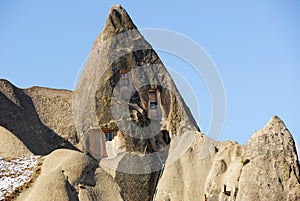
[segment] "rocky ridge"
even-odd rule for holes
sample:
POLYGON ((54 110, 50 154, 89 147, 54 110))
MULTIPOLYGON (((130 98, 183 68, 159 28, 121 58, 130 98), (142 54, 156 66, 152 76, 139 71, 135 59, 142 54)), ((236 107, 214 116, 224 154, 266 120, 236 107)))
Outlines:
POLYGON ((263 129, 254 133, 245 146, 230 141, 218 142, 201 133, 184 101, 181 97, 173 81, 155 52, 138 31, 126 11, 120 5, 112 6, 102 33, 96 39, 77 88, 75 92, 37 87, 21 90, 5 80, 0 80, 0 156, 11 157, 33 155, 42 155, 41 173, 30 187, 21 192, 15 200, 87 200, 244 200, 288 200, 293 201, 300 200, 299 163, 292 136, 282 121, 277 116, 273 117, 263 129), (118 134, 123 148, 115 157, 102 158, 99 162, 86 152, 85 139, 91 127, 110 129, 123 128, 118 134), (118 95, 114 93, 123 72, 130 73, 130 78, 135 88, 130 97, 125 99, 129 104, 130 117, 115 116, 110 108, 113 103, 120 108, 124 107, 118 95), (148 92, 154 88, 161 96, 162 119, 155 121, 149 117, 147 105, 149 101, 148 92), (145 128, 150 122, 158 123, 153 127, 163 131, 156 136, 148 138, 137 138, 144 135, 145 131, 135 130, 135 124, 145 128), (168 141, 165 137, 166 132, 170 138, 168 147, 158 145, 168 141), (178 150, 184 146, 184 151, 178 150), (141 81, 141 76, 145 81, 141 81))

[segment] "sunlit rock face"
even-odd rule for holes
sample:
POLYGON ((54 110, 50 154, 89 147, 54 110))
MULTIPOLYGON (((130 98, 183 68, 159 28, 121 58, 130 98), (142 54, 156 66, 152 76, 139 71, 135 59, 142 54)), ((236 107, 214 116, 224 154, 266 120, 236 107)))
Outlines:
MULTIPOLYGON (((244 201, 261 200, 265 201, 270 200, 291 200, 295 201, 300 199, 299 168, 299 163, 292 136, 282 121, 275 115, 267 124, 264 128, 256 132, 248 141, 246 146, 240 145, 235 142, 228 141, 220 142, 216 142, 204 136, 198 136, 185 154, 177 161, 165 169, 157 187, 156 201, 168 200, 233 200, 244 201), (202 153, 210 153, 204 155, 202 153)), ((172 145, 168 156, 172 154, 172 145)))
POLYGON ((149 139, 157 135, 162 131, 167 131, 171 139, 177 135, 184 132, 184 129, 195 130, 199 130, 190 112, 179 93, 172 79, 161 61, 151 46, 143 37, 139 32, 127 13, 120 5, 112 6, 105 25, 101 33, 95 41, 91 52, 87 60, 78 83, 77 88, 74 93, 73 105, 75 117, 75 122, 80 133, 80 137, 83 141, 91 127, 97 127, 107 132, 119 130, 121 145, 126 151, 135 151, 143 153, 154 151, 149 139))
POLYGON ((99 160, 106 159, 101 161, 102 166, 111 169, 111 163, 115 164, 112 173, 123 191, 126 200, 135 200, 139 199, 146 200, 152 199, 160 171, 168 154, 168 146, 175 137, 182 134, 187 130, 199 131, 195 121, 179 93, 171 77, 156 53, 136 28, 126 11, 121 6, 117 5, 111 8, 105 25, 101 33, 95 41, 85 65, 73 96, 73 112, 79 138, 85 150, 99 160))
POLYGON ((254 135, 247 141, 245 157, 250 161, 243 167, 239 181, 239 187, 238 200, 300 200, 300 177, 298 156, 297 155, 293 138, 286 126, 279 117, 274 116, 263 129, 254 133, 254 135))
POLYGON ((231 200, 248 201, 286 200, 293 201, 300 200, 299 165, 293 138, 284 123, 275 115, 264 128, 256 132, 248 141, 246 146, 230 141, 219 142, 200 132, 188 108, 185 104, 169 74, 155 52, 139 32, 126 12, 121 6, 117 5, 111 8, 103 30, 96 40, 78 81, 75 92, 37 87, 21 90, 5 80, 0 80, 0 160, 0 172, 7 174, 9 167, 3 163, 19 156, 25 158, 29 155, 44 155, 36 157, 41 161, 37 166, 41 169, 28 184, 21 188, 0 188, 0 195, 9 198, 5 192, 13 193, 15 200, 77 200, 81 201, 92 200, 122 200, 131 201, 150 200, 163 201, 170 200, 199 201, 231 200))

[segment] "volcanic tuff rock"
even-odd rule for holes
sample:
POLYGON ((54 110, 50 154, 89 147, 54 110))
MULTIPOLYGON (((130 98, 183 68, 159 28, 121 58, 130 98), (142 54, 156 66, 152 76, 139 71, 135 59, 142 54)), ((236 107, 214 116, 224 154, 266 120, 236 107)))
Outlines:
POLYGON ((74 107, 78 129, 83 137, 91 126, 98 126, 102 128, 111 129, 119 128, 122 132, 125 142, 123 144, 126 150, 142 152, 149 146, 148 140, 139 140, 137 139, 149 135, 140 130, 136 130, 134 126, 154 128, 158 127, 158 130, 167 130, 172 138, 188 129, 197 131, 198 127, 189 110, 178 91, 171 77, 156 53, 151 46, 143 37, 136 28, 126 11, 121 6, 117 5, 112 7, 103 30, 96 40, 90 53, 77 87, 74 93, 74 107), (161 110, 161 122, 156 122, 153 118, 149 120, 149 112, 148 108, 149 96, 148 92, 153 89, 157 90, 160 95, 161 103, 158 103, 161 110), (121 77, 123 73, 127 74, 129 82, 125 93, 131 96, 120 98, 121 77), (130 116, 125 116, 129 114, 113 114, 120 111, 113 111, 112 107, 122 109, 124 100, 129 102, 129 112, 130 116), (132 143, 132 138, 127 136, 136 136, 136 141, 134 147, 132 143), (152 123, 153 124, 157 123, 157 126, 148 126, 152 123), (127 132, 126 136, 123 132, 127 132))
POLYGON ((22 156, 31 155, 32 154, 20 139, 19 139, 12 133, 6 129, 0 126, 0 156, 3 157, 9 157, 22 156))
POLYGON ((120 189, 109 174, 105 172, 100 168, 96 168, 98 167, 97 161, 79 152, 70 150, 60 149, 43 158, 44 160, 41 170, 41 174, 34 183, 31 188, 22 193, 16 200, 39 200, 43 201, 64 200, 80 200, 84 201, 89 200, 104 200, 108 201, 113 200, 123 200, 121 196, 120 189))
POLYGON ((80 132, 79 137, 84 144, 90 128, 95 127, 107 130, 117 130, 121 148, 125 151, 131 152, 135 154, 124 155, 121 160, 116 161, 116 167, 127 166, 129 165, 128 169, 141 169, 139 175, 131 172, 123 171, 118 168, 114 170, 116 175, 115 179, 123 190, 125 199, 130 200, 142 199, 143 200, 151 200, 154 192, 155 186, 161 166, 159 155, 154 155, 150 160, 143 155, 155 152, 155 146, 152 141, 163 142, 163 134, 159 135, 160 132, 164 132, 167 137, 172 139, 176 136, 188 129, 197 131, 198 128, 188 108, 185 104, 168 72, 151 46, 143 37, 136 28, 126 11, 121 6, 117 5, 112 7, 103 30, 96 40, 91 51, 78 84, 77 88, 74 92, 73 105, 75 113, 75 124, 80 132), (156 103, 160 113, 156 119, 150 117, 149 102, 150 97, 149 92, 154 91, 159 100, 156 103), (155 162, 157 167, 152 171, 143 169, 155 162), (121 80, 125 73, 127 77, 126 86, 122 86, 121 80), (129 113, 123 113, 129 109, 129 113))
POLYGON ((239 186, 240 190, 237 199, 239 200, 300 200, 300 177, 299 164, 296 152, 295 145, 293 138, 284 124, 277 116, 274 116, 262 130, 256 132, 247 142, 245 156, 249 162, 243 167, 239 181, 239 186))
POLYGON ((300 199, 299 168, 299 163, 293 139, 284 123, 275 115, 262 130, 256 132, 248 141, 245 147, 234 142, 227 141, 223 142, 216 142, 212 140, 206 140, 205 147, 203 143, 206 137, 197 137, 187 152, 175 163, 165 169, 159 182, 156 200, 160 201, 167 200, 204 200, 205 196, 209 200, 234 200, 247 201, 258 200, 262 201, 275 200, 286 200, 295 201, 300 199), (208 154, 204 157, 200 155, 206 150, 208 154))
POLYGON ((60 148, 67 148, 76 149, 71 143, 76 143, 76 133, 74 124, 72 120, 71 105, 72 92, 64 90, 49 89, 40 87, 35 87, 27 89, 19 89, 6 80, 0 79, 0 125, 11 132, 24 143, 25 146, 33 153, 39 155, 43 155, 51 153, 54 150, 60 148))
POLYGON ((300 199, 299 164, 293 139, 283 122, 276 116, 261 130, 255 133, 245 146, 230 141, 218 142, 201 133, 170 76, 155 52, 139 32, 127 13, 120 5, 112 7, 103 30, 95 42, 75 91, 60 90, 37 87, 21 90, 5 80, 0 80, 0 156, 10 157, 30 155, 31 154, 44 155, 40 174, 29 188, 20 194, 17 200, 150 200, 164 201, 171 200, 239 200, 243 201, 262 200, 288 200, 295 201, 300 199), (107 150, 99 162, 92 157, 98 150, 94 147, 98 134, 105 134, 108 140, 113 133, 117 133, 111 141, 105 143, 107 150), (110 156, 112 144, 118 145, 118 152, 110 156), (121 89, 127 90, 123 94, 121 89))

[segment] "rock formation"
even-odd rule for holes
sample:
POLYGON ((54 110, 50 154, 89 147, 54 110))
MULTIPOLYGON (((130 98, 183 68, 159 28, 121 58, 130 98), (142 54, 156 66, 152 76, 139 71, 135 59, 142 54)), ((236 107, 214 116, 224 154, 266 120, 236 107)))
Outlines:
POLYGON ((198 130, 196 123, 189 110, 179 93, 172 79, 161 61, 149 43, 143 37, 136 28, 126 11, 120 6, 113 6, 111 9, 103 30, 96 40, 91 51, 76 89, 73 96, 73 107, 77 129, 81 132, 79 138, 85 136, 90 128, 95 126, 103 129, 116 130, 120 130, 124 140, 124 146, 127 151, 135 151, 142 152, 146 149, 151 147, 148 140, 139 140, 151 137, 150 134, 156 135, 163 130, 168 131, 171 139, 185 130, 198 130), (153 114, 153 110, 149 107, 157 107, 157 114, 153 114), (155 100, 151 106, 151 91, 155 100), (132 144, 133 138, 137 139, 137 143, 132 144), (145 127, 150 129, 139 129, 145 127))
POLYGON ((240 190, 238 196, 238 200, 248 200, 252 199, 257 200, 263 198, 266 200, 300 200, 300 176, 299 165, 294 142, 292 136, 282 121, 276 116, 274 116, 263 129, 255 133, 248 141, 246 146, 245 157, 249 162, 243 167, 239 181, 239 186, 240 190))
MULTIPOLYGON (((167 150, 159 153, 172 139, 188 130, 199 130, 188 108, 185 104, 168 72, 151 46, 138 31, 125 10, 120 6, 112 6, 102 33, 97 38, 90 53, 73 97, 73 106, 75 118, 75 124, 79 133, 78 137, 84 146, 86 145, 86 138, 89 137, 87 148, 93 155, 100 156, 107 155, 98 152, 90 145, 94 143, 95 129, 106 134, 115 132, 119 142, 119 146, 115 148, 117 152, 128 152, 128 154, 118 154, 118 161, 113 158, 109 161, 103 159, 102 166, 112 166, 105 163, 115 163, 114 175, 115 180, 122 188, 125 200, 151 200, 153 195, 160 170, 164 162, 160 162, 161 158, 166 158, 167 150), (164 139, 170 139, 167 143, 164 139)), ((107 146, 102 143, 102 147, 107 146)))
POLYGON ((71 143, 76 143, 76 133, 74 124, 72 120, 71 105, 72 92, 64 90, 58 90, 35 87, 27 89, 20 89, 14 86, 8 81, 1 79, 0 82, 0 125, 14 134, 33 154, 40 155, 46 155, 59 148, 67 148, 76 149, 71 143))
POLYGON ((159 201, 174 200, 192 201, 197 200, 238 200, 243 201, 262 200, 300 200, 300 179, 299 164, 293 139, 285 125, 278 117, 274 116, 266 126, 251 137, 245 146, 230 141, 218 142, 201 133, 192 115, 178 91, 171 77, 156 53, 139 32, 127 13, 120 5, 112 6, 103 30, 95 41, 75 91, 60 90, 37 87, 21 90, 5 80, 0 80, 0 157, 12 157, 32 155, 42 155, 41 164, 41 172, 28 188, 16 193, 14 199, 19 200, 134 200, 155 200, 159 201))
POLYGON ((299 168, 299 162, 297 156, 293 139, 283 122, 275 115, 264 128, 253 135, 248 141, 245 147, 234 142, 227 141, 223 142, 216 142, 212 140, 205 142, 206 147, 201 146, 206 136, 196 138, 194 142, 187 152, 175 163, 165 169, 162 177, 159 182, 156 200, 205 200, 205 196, 209 200, 250 200, 291 200, 295 201, 300 199, 299 168), (209 153, 204 159, 200 154, 206 149, 209 153), (209 144, 213 145, 212 149, 207 148, 209 144))

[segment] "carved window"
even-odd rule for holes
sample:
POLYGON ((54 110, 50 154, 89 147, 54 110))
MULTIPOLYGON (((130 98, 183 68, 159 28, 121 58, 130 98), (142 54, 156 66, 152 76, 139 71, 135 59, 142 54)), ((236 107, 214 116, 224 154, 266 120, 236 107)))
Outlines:
POLYGON ((157 98, 156 91, 150 91, 149 93, 149 97, 150 109, 157 109, 157 98))
POLYGON ((110 141, 114 140, 113 139, 113 134, 111 133, 105 133, 105 142, 110 141))
POLYGON ((128 86, 129 85, 128 74, 128 73, 121 72, 121 86, 128 86))

